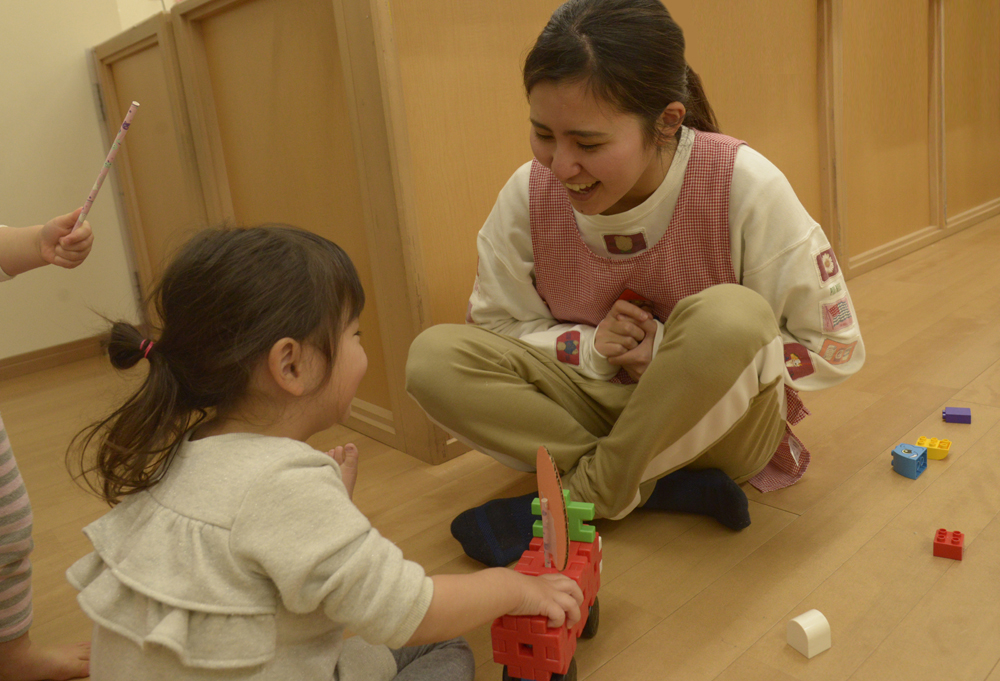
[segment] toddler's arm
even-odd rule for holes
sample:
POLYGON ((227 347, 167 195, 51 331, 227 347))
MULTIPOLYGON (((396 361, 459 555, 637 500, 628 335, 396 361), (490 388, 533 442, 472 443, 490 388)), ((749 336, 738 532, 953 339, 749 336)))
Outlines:
POLYGON ((92 246, 93 236, 89 223, 85 221, 77 230, 71 232, 82 208, 73 212, 53 218, 43 225, 21 228, 0 227, 0 268, 9 276, 14 276, 50 263, 69 269, 79 266, 88 255, 92 246))
POLYGON ((433 598, 425 616, 407 645, 417 645, 451 639, 505 614, 547 616, 551 627, 561 626, 565 622, 571 625, 579 621, 583 594, 576 582, 561 574, 550 574, 539 577, 528 576, 506 568, 492 568, 471 574, 450 574, 433 576, 434 588, 433 598))

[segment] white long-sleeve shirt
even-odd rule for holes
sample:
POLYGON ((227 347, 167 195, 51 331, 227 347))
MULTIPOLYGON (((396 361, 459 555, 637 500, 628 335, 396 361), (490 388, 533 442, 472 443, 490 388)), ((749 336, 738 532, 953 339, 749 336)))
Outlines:
MULTIPOLYGON (((739 282, 760 294, 771 306, 784 339, 791 373, 786 372, 785 383, 798 390, 814 390, 835 385, 857 371, 864 362, 864 346, 846 284, 825 234, 801 204, 784 175, 762 155, 744 144, 736 154, 729 200, 730 245, 733 268, 739 282), (804 376, 793 369, 801 362, 811 362, 813 371, 804 376), (797 357, 793 343, 811 350, 806 357, 797 357)), ((478 236, 479 270, 469 306, 469 320, 497 332, 516 337, 553 356, 557 337, 571 329, 581 333, 580 362, 576 368, 582 374, 595 379, 610 379, 619 371, 594 349, 595 326, 559 323, 535 289, 529 206, 530 161, 519 168, 505 185, 478 236)), ((636 255, 609 253, 603 236, 642 233, 650 248, 665 234, 678 200, 695 132, 685 127, 667 174, 658 189, 643 203, 628 211, 613 215, 585 215, 573 210, 581 237, 591 250, 605 258, 628 258, 636 255)), ((662 336, 662 325, 659 321, 654 353, 662 336)))

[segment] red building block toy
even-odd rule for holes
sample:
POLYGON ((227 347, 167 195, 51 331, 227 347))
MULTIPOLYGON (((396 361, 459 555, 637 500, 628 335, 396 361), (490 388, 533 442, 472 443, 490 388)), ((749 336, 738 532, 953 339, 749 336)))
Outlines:
POLYGON ((963 557, 964 543, 964 536, 962 532, 958 531, 948 531, 942 528, 938 530, 935 536, 933 548, 933 555, 961 561, 963 557))
MULTIPOLYGON (((504 616, 495 620, 491 628, 494 662, 505 665, 504 680, 520 679, 536 681, 575 681, 575 664, 573 660, 578 638, 589 638, 595 635, 599 619, 599 608, 597 593, 599 589, 602 554, 599 534, 593 543, 571 541, 567 566, 561 573, 575 580, 583 592, 584 600, 581 606, 582 618, 572 627, 548 628, 546 616, 504 616)), ((543 539, 536 537, 531 542, 514 569, 524 574, 533 576, 560 572, 554 567, 544 567, 543 539)))

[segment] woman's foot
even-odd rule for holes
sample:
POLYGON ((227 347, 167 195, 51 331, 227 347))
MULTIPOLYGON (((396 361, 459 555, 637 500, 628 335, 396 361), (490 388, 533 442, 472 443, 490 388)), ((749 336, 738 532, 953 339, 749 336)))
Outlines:
POLYGON ((461 544, 467 555, 491 567, 503 567, 519 559, 531 542, 533 524, 537 518, 531 514, 531 503, 538 493, 531 493, 520 497, 497 499, 464 512, 455 518, 451 525, 451 533, 461 544))
POLYGON ((88 676, 91 646, 90 642, 59 646, 44 646, 32 643, 27 633, 11 641, 0 643, 0 681, 43 681, 47 680, 60 681, 88 676))
POLYGON ((696 470, 680 469, 658 480, 652 493, 642 508, 700 514, 711 516, 725 526, 737 531, 743 529, 751 524, 746 495, 740 487, 720 469, 704 469, 696 470))

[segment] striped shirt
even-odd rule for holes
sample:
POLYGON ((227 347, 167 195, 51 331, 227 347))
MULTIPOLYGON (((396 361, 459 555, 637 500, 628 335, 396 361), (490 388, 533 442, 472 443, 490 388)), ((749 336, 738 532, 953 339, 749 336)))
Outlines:
POLYGON ((17 466, 3 422, 0 417, 0 642, 10 641, 23 635, 27 632, 32 620, 31 565, 28 557, 33 547, 31 535, 32 527, 32 513, 27 493, 17 466))

